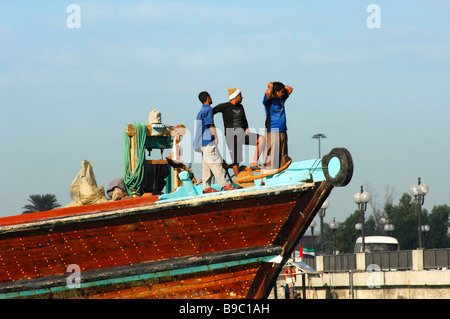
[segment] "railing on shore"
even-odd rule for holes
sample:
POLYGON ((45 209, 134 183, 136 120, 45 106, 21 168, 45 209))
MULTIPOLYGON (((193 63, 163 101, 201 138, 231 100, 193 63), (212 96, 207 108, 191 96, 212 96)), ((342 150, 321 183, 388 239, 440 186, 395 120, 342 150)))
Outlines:
POLYGON ((342 254, 338 255, 323 255, 324 271, 327 272, 336 272, 347 271, 356 269, 356 254, 342 254))
POLYGON ((365 270, 371 265, 377 265, 380 270, 420 270, 450 268, 450 248, 442 249, 424 249, 387 252, 362 253, 356 254, 325 255, 312 258, 305 258, 303 261, 315 269, 325 272, 343 272, 359 270, 365 270))
POLYGON ((426 269, 445 268, 450 268, 450 248, 448 249, 425 249, 424 252, 424 268, 426 269))
POLYGON ((412 254, 412 250, 405 251, 401 251, 388 252, 384 252, 366 253, 366 259, 365 257, 366 264, 366 268, 373 264, 379 265, 380 269, 389 270, 395 270, 393 269, 402 270, 411 270, 413 267, 412 254))

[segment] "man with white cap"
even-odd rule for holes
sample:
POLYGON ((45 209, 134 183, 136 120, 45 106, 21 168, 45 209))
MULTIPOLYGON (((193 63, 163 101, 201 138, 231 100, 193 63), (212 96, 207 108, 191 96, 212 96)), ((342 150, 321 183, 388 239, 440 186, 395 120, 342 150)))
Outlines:
POLYGON ((232 167, 236 177, 239 172, 239 163, 243 162, 243 158, 242 151, 243 145, 256 145, 256 151, 251 166, 254 168, 259 168, 258 161, 263 145, 264 137, 249 131, 248 123, 243 106, 241 103, 243 99, 241 90, 235 88, 228 89, 229 101, 218 105, 213 108, 213 114, 222 113, 224 124, 226 141, 232 161, 232 167))

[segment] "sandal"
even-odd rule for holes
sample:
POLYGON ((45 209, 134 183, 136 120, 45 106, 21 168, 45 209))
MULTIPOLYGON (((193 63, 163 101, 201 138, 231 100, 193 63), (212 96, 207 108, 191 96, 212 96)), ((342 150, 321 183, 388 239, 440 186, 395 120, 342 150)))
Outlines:
POLYGON ((256 164, 252 164, 250 167, 251 170, 259 170, 263 167, 259 164, 257 162, 256 164))
POLYGON ((232 184, 228 184, 221 190, 226 191, 233 190, 241 188, 242 187, 237 186, 239 185, 232 184))
POLYGON ((202 192, 205 194, 210 193, 214 193, 219 191, 211 187, 208 188, 207 188, 202 192))

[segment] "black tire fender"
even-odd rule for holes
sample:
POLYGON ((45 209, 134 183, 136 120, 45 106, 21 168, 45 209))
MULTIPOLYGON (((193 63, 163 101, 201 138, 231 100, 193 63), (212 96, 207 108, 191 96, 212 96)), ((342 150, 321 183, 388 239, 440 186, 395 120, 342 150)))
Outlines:
POLYGON ((350 153, 347 149, 343 148, 334 148, 327 154, 322 158, 322 167, 324 175, 327 181, 332 185, 336 187, 340 187, 345 186, 351 181, 353 173, 353 162, 352 157, 350 153), (336 176, 331 176, 328 167, 329 162, 334 158, 337 158, 340 163, 340 169, 336 176))

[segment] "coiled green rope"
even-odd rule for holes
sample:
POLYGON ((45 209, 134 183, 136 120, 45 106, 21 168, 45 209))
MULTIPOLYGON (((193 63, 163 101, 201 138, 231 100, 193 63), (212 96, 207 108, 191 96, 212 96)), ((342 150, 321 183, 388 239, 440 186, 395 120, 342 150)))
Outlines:
POLYGON ((131 197, 136 194, 145 187, 145 174, 144 170, 145 166, 145 149, 146 131, 146 127, 143 123, 136 122, 132 124, 135 129, 135 140, 136 146, 135 150, 137 159, 137 164, 134 171, 132 173, 131 168, 130 156, 131 138, 124 132, 125 142, 125 147, 124 162, 125 166, 124 173, 124 182, 128 193, 131 197))

